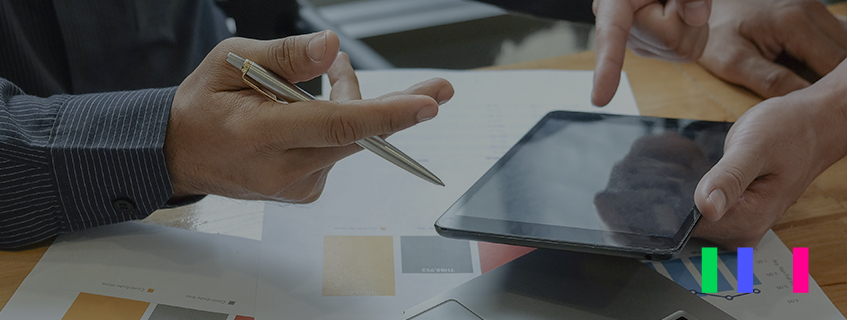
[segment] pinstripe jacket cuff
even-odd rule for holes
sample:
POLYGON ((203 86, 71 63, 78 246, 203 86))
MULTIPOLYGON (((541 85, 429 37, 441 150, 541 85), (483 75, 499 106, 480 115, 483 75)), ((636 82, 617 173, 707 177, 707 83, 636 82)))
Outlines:
POLYGON ((173 193, 163 153, 163 146, 170 110, 176 87, 171 88, 81 95, 61 95, 45 98, 24 95, 18 88, 0 77, 0 248, 16 247, 44 240, 57 234, 118 222, 144 218, 155 210, 164 206, 173 193))
POLYGON ((58 196, 65 215, 64 230, 71 231, 112 223, 143 218, 164 205, 173 193, 163 153, 163 146, 171 105, 176 89, 174 88, 73 96, 68 99, 58 111, 49 150, 57 185, 58 196))

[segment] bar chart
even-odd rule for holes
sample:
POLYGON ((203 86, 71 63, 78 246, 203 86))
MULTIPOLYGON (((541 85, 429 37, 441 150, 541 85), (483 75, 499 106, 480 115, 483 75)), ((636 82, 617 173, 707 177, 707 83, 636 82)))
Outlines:
POLYGON ((753 274, 753 289, 751 293, 739 293, 738 288, 738 258, 735 252, 726 252, 717 255, 717 289, 715 293, 704 293, 702 289, 702 256, 697 256, 685 257, 663 262, 648 262, 647 265, 663 275, 671 279, 678 284, 690 291, 700 296, 707 296, 720 297, 728 300, 732 300, 750 294, 757 294, 761 293, 761 289, 757 287, 762 284, 757 275, 753 274))

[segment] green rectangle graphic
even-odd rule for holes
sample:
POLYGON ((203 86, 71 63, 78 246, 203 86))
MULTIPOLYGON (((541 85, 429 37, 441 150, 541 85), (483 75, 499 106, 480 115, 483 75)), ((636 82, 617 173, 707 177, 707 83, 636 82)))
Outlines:
POLYGON ((717 293, 717 247, 702 247, 701 281, 702 291, 704 293, 717 293))

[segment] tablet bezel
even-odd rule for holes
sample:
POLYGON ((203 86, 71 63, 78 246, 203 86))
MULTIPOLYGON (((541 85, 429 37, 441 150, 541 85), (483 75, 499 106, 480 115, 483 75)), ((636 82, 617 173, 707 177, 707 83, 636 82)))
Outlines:
POLYGON ((552 111, 543 118, 502 157, 434 223, 438 234, 446 237, 552 249, 559 249, 622 256, 648 260, 667 260, 676 257, 689 238, 693 229, 700 217, 700 213, 695 206, 690 210, 680 228, 673 237, 660 237, 634 233, 598 230, 487 218, 483 218, 457 214, 468 198, 473 196, 479 189, 497 173, 500 169, 520 148, 529 139, 551 118, 580 121, 593 120, 608 120, 614 118, 633 118, 637 121, 664 121, 672 118, 602 114, 565 111, 552 111), (624 244, 608 245, 582 242, 574 234, 589 235, 596 237, 614 237, 624 244))

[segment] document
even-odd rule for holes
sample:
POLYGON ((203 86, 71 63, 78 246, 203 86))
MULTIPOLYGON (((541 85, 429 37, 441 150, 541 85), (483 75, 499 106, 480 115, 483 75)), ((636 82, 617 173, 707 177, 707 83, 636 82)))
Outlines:
POLYGON ((590 105, 592 71, 484 71, 388 70, 357 73, 364 98, 370 98, 394 91, 400 91, 417 82, 435 77, 445 78, 453 84, 456 94, 450 102, 441 106, 436 118, 390 136, 387 140, 424 165, 443 180, 447 187, 435 186, 414 176, 368 152, 360 152, 337 163, 330 173, 322 197, 311 205, 267 204, 263 223, 260 270, 256 315, 257 319, 400 319, 405 310, 470 279, 526 251, 522 248, 482 245, 472 241, 446 239, 438 236, 433 227, 434 221, 549 110, 561 110, 637 114, 638 110, 625 76, 616 96, 608 106, 601 108, 590 105))
POLYGON ((841 320, 846 319, 827 297, 816 282, 810 276, 808 293, 793 293, 792 284, 792 253, 773 231, 768 231, 754 251, 753 278, 753 293, 738 293, 737 278, 737 256, 735 252, 722 252, 718 254, 718 292, 706 294, 701 292, 701 247, 715 246, 694 238, 686 246, 678 259, 662 262, 647 262, 648 266, 712 304, 738 319, 752 320, 793 319, 820 319, 841 320))
POLYGON ((259 253, 259 241, 238 237, 210 234, 136 222, 125 222, 59 236, 20 286, 0 314, 1 320, 40 319, 87 320, 94 319, 133 320, 197 319, 226 320, 252 320, 255 309, 256 287, 259 253))

